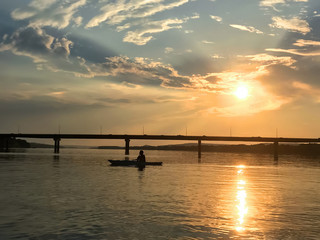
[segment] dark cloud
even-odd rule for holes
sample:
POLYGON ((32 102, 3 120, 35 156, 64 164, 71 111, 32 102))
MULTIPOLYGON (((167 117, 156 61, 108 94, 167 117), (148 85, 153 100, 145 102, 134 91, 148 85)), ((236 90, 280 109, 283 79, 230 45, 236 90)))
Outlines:
POLYGON ((303 96, 312 98, 317 97, 317 91, 320 91, 320 84, 319 80, 320 72, 319 65, 314 63, 312 64, 305 60, 300 60, 297 69, 293 69, 285 66, 275 65, 268 67, 269 73, 259 78, 259 80, 263 82, 263 85, 269 89, 270 91, 279 96, 288 97, 295 101, 299 99, 303 96), (297 87, 297 85, 301 85, 302 87, 297 87), (305 90, 303 87, 305 85, 305 90))
POLYGON ((320 62, 319 64, 320 57, 316 57, 318 58, 302 58, 297 65, 298 67, 297 71, 295 73, 297 78, 301 81, 311 85, 315 87, 320 88, 320 83, 319 79, 320 73, 320 62))
POLYGON ((268 87, 268 89, 272 92, 282 96, 292 96, 294 93, 294 89, 292 85, 293 82, 298 80, 296 73, 296 70, 292 69, 292 68, 281 65, 273 65, 269 67, 268 68, 269 73, 259 78, 263 83, 264 86, 268 87))
POLYGON ((48 58, 56 58, 54 57, 67 58, 70 53, 70 48, 73 43, 69 40, 65 38, 58 39, 48 34, 42 29, 38 28, 26 27, 28 28, 21 28, 14 32, 11 36, 4 39, 0 46, 2 51, 7 50, 11 51, 17 55, 24 55, 33 58, 37 62, 46 62, 48 58))
POLYGON ((13 44, 15 48, 19 51, 29 51, 34 53, 43 54, 48 54, 50 49, 51 48, 49 48, 53 40, 54 39, 50 36, 42 32, 43 31, 39 29, 29 28, 23 28, 25 29, 21 29, 13 34, 10 38, 11 44, 13 44))
POLYGON ((30 99, 16 99, 8 100, 2 99, 0 102, 0 110, 3 115, 12 117, 25 116, 41 115, 60 114, 81 111, 85 110, 101 108, 105 108, 107 106, 100 104, 84 104, 73 102, 68 102, 64 101, 51 97, 34 97, 30 99))
POLYGON ((125 104, 133 102, 129 99, 125 98, 113 99, 115 98, 97 98, 96 100, 106 103, 111 104, 121 104, 125 103, 125 104))

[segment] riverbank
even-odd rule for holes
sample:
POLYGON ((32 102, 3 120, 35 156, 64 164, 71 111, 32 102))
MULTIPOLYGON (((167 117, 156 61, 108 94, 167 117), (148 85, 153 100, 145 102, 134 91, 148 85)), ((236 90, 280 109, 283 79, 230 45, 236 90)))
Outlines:
MULTIPOLYGON (((255 144, 251 145, 243 144, 232 145, 216 144, 202 144, 201 149, 202 152, 222 152, 245 153, 250 153, 273 154, 274 152, 274 144, 255 144)), ((290 154, 313 155, 320 155, 320 144, 279 144, 278 149, 278 154, 290 154)), ((147 150, 157 150, 180 151, 198 151, 198 144, 178 144, 176 145, 168 145, 152 146, 148 145, 138 146, 130 146, 130 149, 134 149, 136 150, 140 149, 147 150)), ((98 149, 124 149, 124 147, 114 146, 99 146, 98 149)))

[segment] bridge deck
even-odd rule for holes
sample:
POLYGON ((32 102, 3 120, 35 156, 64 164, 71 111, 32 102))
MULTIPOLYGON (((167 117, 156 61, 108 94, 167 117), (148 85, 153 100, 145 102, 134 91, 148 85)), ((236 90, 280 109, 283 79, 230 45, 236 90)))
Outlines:
POLYGON ((6 149, 8 152, 9 146, 9 138, 29 138, 54 139, 54 153, 59 153, 60 149, 60 140, 63 139, 121 139, 125 140, 125 154, 129 156, 129 143, 131 139, 140 140, 183 140, 187 141, 189 140, 198 141, 198 157, 201 158, 201 141, 224 141, 247 142, 269 142, 274 143, 274 158, 277 159, 278 157, 278 144, 282 142, 291 142, 300 143, 304 142, 311 143, 315 143, 320 142, 320 138, 281 138, 259 137, 249 137, 215 136, 197 136, 175 135, 128 135, 124 134, 120 135, 116 134, 23 134, 21 133, 15 134, 0 134, 0 139, 5 139, 6 143, 6 149))
POLYGON ((308 142, 313 143, 320 142, 320 138, 286 138, 256 137, 243 137, 221 136, 197 136, 175 135, 137 135, 115 134, 23 134, 21 133, 15 134, 0 134, 0 138, 30 138, 53 139, 111 139, 148 140, 190 140, 199 141, 197 140, 206 141, 226 141, 249 142, 298 142, 308 142))

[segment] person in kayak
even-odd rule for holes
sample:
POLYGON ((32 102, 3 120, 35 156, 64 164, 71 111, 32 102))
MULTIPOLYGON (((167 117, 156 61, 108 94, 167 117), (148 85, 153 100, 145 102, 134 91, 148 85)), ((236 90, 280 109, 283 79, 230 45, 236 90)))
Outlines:
POLYGON ((145 168, 146 159, 144 154, 143 150, 140 150, 139 155, 137 158, 137 168, 138 166, 139 170, 143 170, 143 168, 145 168))

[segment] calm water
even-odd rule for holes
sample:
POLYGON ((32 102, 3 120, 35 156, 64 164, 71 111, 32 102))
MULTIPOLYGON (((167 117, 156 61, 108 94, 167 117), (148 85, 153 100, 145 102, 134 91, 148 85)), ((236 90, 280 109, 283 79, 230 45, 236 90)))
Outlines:
MULTIPOLYGON (((200 164, 196 152, 146 151, 147 161, 164 161, 163 167, 149 166, 142 172, 132 167, 111 167, 106 159, 124 159, 123 150, 86 150, 62 149, 59 157, 52 155, 52 149, 31 149, 24 152, 8 153, 0 153, 0 239, 160 239, 320 239, 320 159, 295 156, 280 156, 279 161, 275 163, 271 155, 204 153, 200 164)), ((131 159, 138 155, 137 151, 131 151, 131 159)))

